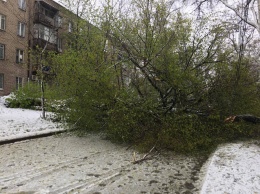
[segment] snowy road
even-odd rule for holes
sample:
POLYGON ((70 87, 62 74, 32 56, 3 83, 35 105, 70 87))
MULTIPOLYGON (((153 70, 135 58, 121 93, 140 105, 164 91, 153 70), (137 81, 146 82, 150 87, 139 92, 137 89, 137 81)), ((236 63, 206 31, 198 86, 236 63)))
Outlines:
MULTIPOLYGON (((198 159, 179 155, 167 154, 163 154, 159 157, 144 162, 140 164, 132 164, 133 150, 126 150, 126 147, 116 145, 101 139, 93 134, 83 138, 64 135, 54 136, 9 144, 0 146, 1 154, 0 167, 0 193, 17 193, 21 192, 30 193, 97 193, 109 193, 113 194, 128 193, 199 193, 200 183, 197 177, 201 163, 198 159)), ((142 156, 137 154, 137 158, 142 156)))

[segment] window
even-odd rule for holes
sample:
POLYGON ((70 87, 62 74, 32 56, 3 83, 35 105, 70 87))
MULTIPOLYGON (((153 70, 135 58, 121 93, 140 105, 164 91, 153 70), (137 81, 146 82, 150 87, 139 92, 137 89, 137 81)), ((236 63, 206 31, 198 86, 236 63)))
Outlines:
POLYGON ((55 26, 58 27, 62 27, 62 17, 61 16, 57 16, 55 19, 55 26))
POLYGON ((57 44, 57 32, 54 32, 56 31, 52 29, 47 27, 40 24, 39 25, 35 25, 34 37, 36 38, 40 38, 49 42, 53 44, 57 44))
POLYGON ((61 38, 57 38, 57 47, 59 52, 62 52, 62 39, 61 38))
POLYGON ((16 52, 16 63, 23 63, 24 59, 24 51, 23 50, 17 49, 16 52))
POLYGON ((5 16, 0 14, 0 30, 5 30, 5 26, 6 18, 5 16))
POLYGON ((19 22, 18 23, 18 35, 22 37, 25 37, 25 23, 19 22))
POLYGON ((5 45, 1 44, 0 45, 0 60, 5 58, 5 45))
POLYGON ((16 90, 17 90, 22 87, 22 78, 20 77, 16 77, 16 90))
POLYGON ((69 22, 68 25, 68 31, 71 32, 72 32, 73 27, 72 22, 69 22))
POLYGON ((26 10, 26 0, 18 0, 18 5, 20 9, 25 10, 26 10))
POLYGON ((53 29, 52 29, 40 24, 36 24, 34 27, 34 38, 39 38, 49 42, 53 44, 57 44, 57 32, 53 29))
POLYGON ((4 88, 4 74, 1 74, 0 72, 0 90, 3 90, 4 88))
POLYGON ((43 29, 41 32, 41 38, 47 41, 51 40, 50 39, 51 33, 51 29, 47 27, 43 26, 42 30, 43 29))
POLYGON ((54 18, 55 14, 56 13, 52 11, 49 9, 43 8, 43 12, 45 15, 46 16, 50 18, 54 18))

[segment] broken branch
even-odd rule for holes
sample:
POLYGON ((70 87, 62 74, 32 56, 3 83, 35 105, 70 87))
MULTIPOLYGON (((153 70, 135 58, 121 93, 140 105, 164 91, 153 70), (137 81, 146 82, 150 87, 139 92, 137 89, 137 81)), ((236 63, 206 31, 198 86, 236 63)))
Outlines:
POLYGON ((152 158, 156 155, 159 155, 157 151, 153 154, 151 154, 156 147, 157 146, 153 146, 148 153, 147 153, 140 159, 136 160, 136 155, 134 151, 133 158, 133 162, 131 163, 136 164, 137 164, 142 162, 146 160, 148 160, 152 158))

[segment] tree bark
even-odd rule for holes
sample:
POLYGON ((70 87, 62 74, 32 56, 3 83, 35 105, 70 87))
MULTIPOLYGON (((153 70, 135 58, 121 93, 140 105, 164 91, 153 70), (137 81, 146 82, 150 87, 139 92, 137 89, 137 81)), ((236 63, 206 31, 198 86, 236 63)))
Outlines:
POLYGON ((260 117, 258 117, 251 115, 234 115, 236 116, 231 116, 225 119, 225 123, 226 122, 230 123, 243 121, 252 123, 256 124, 259 123, 260 125, 260 117))

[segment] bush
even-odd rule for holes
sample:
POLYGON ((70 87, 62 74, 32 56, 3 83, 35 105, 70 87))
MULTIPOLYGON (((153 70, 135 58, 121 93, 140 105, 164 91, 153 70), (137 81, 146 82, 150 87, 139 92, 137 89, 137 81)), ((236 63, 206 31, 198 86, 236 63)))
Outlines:
POLYGON ((14 98, 10 98, 6 99, 7 101, 7 106, 11 108, 20 108, 31 109, 35 109, 35 107, 40 106, 41 106, 41 101, 39 99, 25 98, 18 98, 20 99, 14 98))
MULTIPOLYGON (((27 83, 24 87, 20 88, 14 92, 7 98, 6 99, 6 106, 12 108, 36 109, 38 109, 41 107, 41 97, 42 93, 41 92, 40 86, 38 83, 30 82, 32 83, 27 83)), ((61 99, 59 92, 57 92, 55 87, 53 86, 46 85, 45 88, 45 94, 44 92, 45 98, 45 107, 46 111, 55 112, 67 109, 66 108, 66 101, 61 99)))
POLYGON ((14 92, 10 97, 6 99, 7 106, 13 108, 18 108, 33 109, 38 106, 41 106, 40 93, 39 86, 36 84, 32 83, 28 83, 27 85, 14 92))

